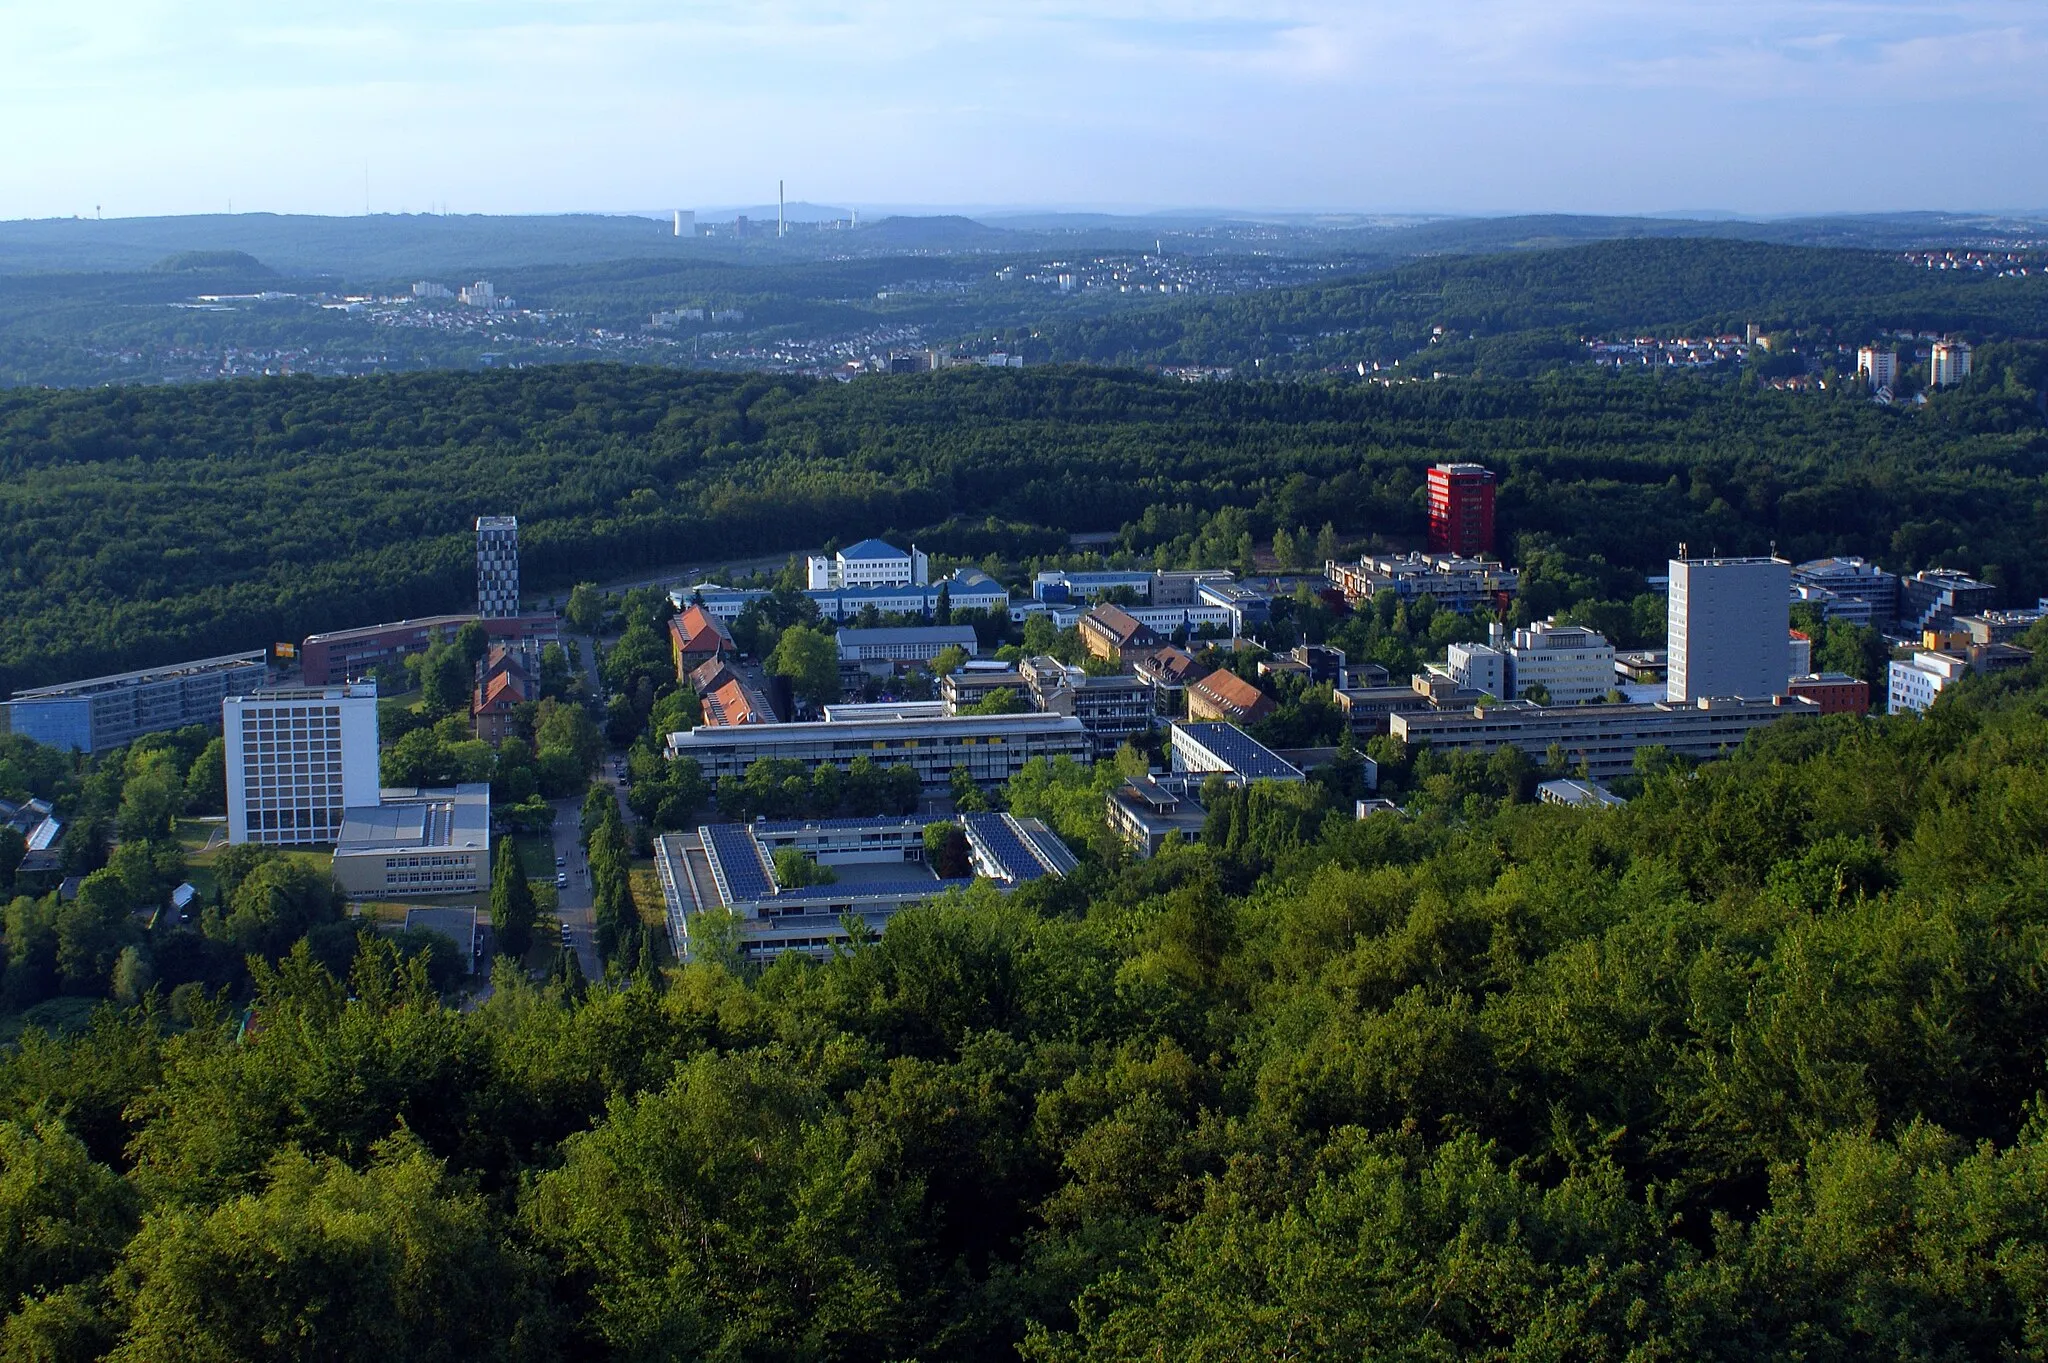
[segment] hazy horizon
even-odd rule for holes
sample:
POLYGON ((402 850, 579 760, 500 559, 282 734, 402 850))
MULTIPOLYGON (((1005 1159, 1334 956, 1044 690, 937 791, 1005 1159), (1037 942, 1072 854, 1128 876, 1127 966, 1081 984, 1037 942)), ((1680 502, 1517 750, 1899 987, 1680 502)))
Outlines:
POLYGON ((645 0, 305 4, 285 10, 238 0, 189 7, 111 0, 58 9, 0 0, 0 109, 26 130, 0 179, 0 218, 180 215, 228 210, 335 215, 428 210, 513 215, 772 204, 777 179, 810 203, 1023 212, 1217 212, 1143 205, 1244 205, 1225 212, 1484 216, 1554 212, 1671 216, 1692 203, 1748 218, 1905 211, 2029 211, 1928 206, 2048 203, 2048 166, 2023 152, 2048 130, 2048 14, 2019 0, 1742 0, 1711 8, 1646 8, 1619 0, 1568 0, 1542 9, 1495 0, 1447 4, 1408 0, 1111 0, 1086 10, 1030 3, 996 15, 908 0, 796 0, 773 6, 710 0, 681 11, 645 0))

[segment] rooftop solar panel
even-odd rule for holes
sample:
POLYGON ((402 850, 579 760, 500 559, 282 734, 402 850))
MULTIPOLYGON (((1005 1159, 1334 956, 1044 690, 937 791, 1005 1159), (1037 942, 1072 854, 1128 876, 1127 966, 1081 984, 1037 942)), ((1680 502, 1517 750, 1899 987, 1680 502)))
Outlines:
POLYGON ((1302 780, 1302 772, 1234 725, 1210 722, 1185 724, 1180 727, 1205 748, 1247 780, 1265 779, 1302 780))
POLYGON ((979 839, 990 856, 1004 873, 1004 879, 1020 882, 1038 879, 1045 874, 1045 868, 1021 840, 1007 818, 999 814, 968 815, 967 823, 970 829, 979 839))
POLYGON ((742 826, 726 824, 703 826, 705 848, 714 858, 734 903, 769 898, 774 892, 773 881, 751 831, 742 826))

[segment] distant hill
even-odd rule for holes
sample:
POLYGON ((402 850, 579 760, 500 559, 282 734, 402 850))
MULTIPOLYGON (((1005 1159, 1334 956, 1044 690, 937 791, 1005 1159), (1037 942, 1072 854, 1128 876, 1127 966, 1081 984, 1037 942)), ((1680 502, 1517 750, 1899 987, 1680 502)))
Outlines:
POLYGON ((924 216, 892 216, 860 229, 868 242, 883 240, 909 247, 938 248, 966 248, 1022 245, 1026 239, 1017 233, 989 226, 970 218, 956 215, 924 216))
POLYGON ((151 272, 161 274, 223 274, 241 277, 275 277, 277 272, 246 252, 230 250, 184 251, 163 258, 150 267, 151 272))

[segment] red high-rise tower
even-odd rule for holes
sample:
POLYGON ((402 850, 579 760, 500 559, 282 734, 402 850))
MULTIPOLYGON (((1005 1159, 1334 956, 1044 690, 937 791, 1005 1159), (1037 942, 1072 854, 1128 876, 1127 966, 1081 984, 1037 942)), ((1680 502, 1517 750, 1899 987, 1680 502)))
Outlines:
POLYGON ((1475 463, 1434 464, 1428 472, 1428 503, 1429 547, 1432 552, 1473 556, 1490 555, 1494 549, 1494 473, 1475 463))

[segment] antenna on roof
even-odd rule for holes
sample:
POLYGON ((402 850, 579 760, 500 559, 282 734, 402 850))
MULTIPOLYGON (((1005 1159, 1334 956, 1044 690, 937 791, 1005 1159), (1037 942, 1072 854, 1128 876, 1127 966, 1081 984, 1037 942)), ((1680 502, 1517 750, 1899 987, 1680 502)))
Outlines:
POLYGON ((1688 546, 1686 542, 1680 542, 1678 549, 1678 556, 1681 561, 1688 559, 1688 546))

